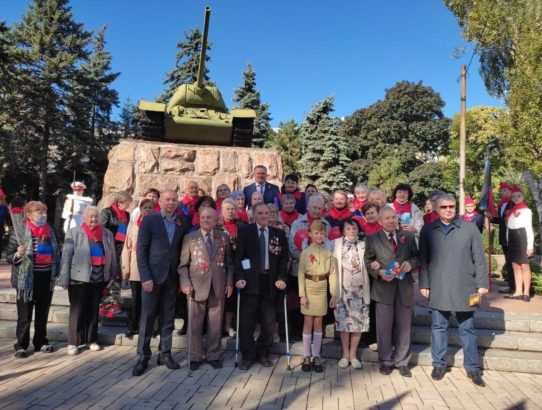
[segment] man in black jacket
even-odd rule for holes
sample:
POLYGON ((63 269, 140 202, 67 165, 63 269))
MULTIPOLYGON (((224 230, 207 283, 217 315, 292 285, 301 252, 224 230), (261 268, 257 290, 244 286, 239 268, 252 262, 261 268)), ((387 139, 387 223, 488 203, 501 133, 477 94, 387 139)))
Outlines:
POLYGON ((132 372, 134 376, 140 376, 146 369, 151 355, 150 342, 153 325, 157 314, 160 313, 160 354, 158 358, 158 365, 164 364, 170 369, 178 369, 179 365, 172 359, 171 350, 176 300, 179 287, 179 277, 177 272, 183 238, 188 231, 187 222, 176 215, 177 201, 177 196, 174 190, 167 190, 160 195, 161 212, 153 214, 143 218, 138 234, 137 245, 137 263, 142 285, 142 305, 139 336, 137 348, 139 359, 132 372))
POLYGON ((258 204, 253 208, 255 223, 246 226, 239 230, 236 248, 234 277, 236 287, 242 289, 241 296, 240 333, 240 348, 243 358, 238 366, 242 370, 248 370, 257 359, 265 368, 274 365, 268 356, 272 344, 273 334, 273 325, 275 321, 275 308, 279 290, 285 289, 287 277, 288 245, 285 233, 281 230, 268 226, 269 220, 269 209, 266 204, 258 204), (257 342, 253 341, 256 322, 261 323, 261 332, 257 342))
POLYGON ((509 285, 508 289, 499 290, 499 293, 508 293, 512 296, 515 292, 515 279, 511 261, 508 252, 507 230, 505 214, 513 205, 511 198, 511 186, 505 182, 501 182, 499 188, 500 201, 496 206, 497 215, 492 218, 492 223, 499 225, 499 244, 501 245, 505 259, 505 269, 506 279, 509 285))

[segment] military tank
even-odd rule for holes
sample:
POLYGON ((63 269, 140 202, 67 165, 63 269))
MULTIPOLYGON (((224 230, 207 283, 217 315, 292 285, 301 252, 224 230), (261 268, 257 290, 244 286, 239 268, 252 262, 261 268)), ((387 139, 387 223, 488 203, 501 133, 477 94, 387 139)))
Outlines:
POLYGON ((217 145, 250 147, 252 143, 254 119, 257 113, 251 109, 233 109, 228 111, 221 94, 217 87, 204 84, 205 60, 209 23, 211 8, 206 6, 204 17, 204 26, 197 78, 196 82, 179 86, 167 104, 157 102, 141 100, 138 105, 142 115, 141 125, 144 139, 151 140, 206 145, 217 145))

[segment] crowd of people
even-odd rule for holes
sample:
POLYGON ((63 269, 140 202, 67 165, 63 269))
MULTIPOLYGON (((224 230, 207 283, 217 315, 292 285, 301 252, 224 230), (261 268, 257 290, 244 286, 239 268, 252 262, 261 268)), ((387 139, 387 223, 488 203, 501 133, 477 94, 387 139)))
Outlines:
MULTIPOLYGON (((245 371, 258 362, 263 366, 273 366, 269 354, 272 344, 280 340, 279 331, 286 321, 293 340, 302 341, 304 353, 301 371, 324 371, 320 355, 325 323, 333 323, 340 337, 343 352, 338 367, 362 368, 357 352, 362 341, 379 353, 380 373, 388 376, 396 368, 403 377, 410 377, 412 307, 415 303, 414 282, 419 281, 420 294, 428 299, 432 312, 432 333, 433 379, 440 380, 445 376, 448 320, 453 311, 458 319, 467 375, 479 386, 484 385, 479 366, 473 316, 479 296, 488 292, 489 279, 481 232, 486 217, 500 226, 500 242, 505 253, 510 298, 529 302, 530 281, 529 257, 533 255, 532 215, 518 186, 501 183, 496 215, 478 212, 474 200, 466 198, 464 215, 458 215, 454 195, 436 190, 430 194, 423 211, 412 201, 413 193, 410 185, 401 183, 393 190, 390 203, 383 192, 359 183, 351 193, 339 189, 328 196, 309 183, 302 192, 297 174, 286 175, 281 188, 268 182, 266 166, 255 166, 253 183, 236 192, 226 185, 218 185, 214 197, 203 192, 193 180, 185 184, 181 198, 174 190, 149 189, 130 215, 133 199, 127 191, 115 193, 110 206, 100 210, 84 194, 85 184, 76 181, 63 209, 65 238, 61 247, 53 226, 47 223, 47 206, 37 200, 22 204, 20 198, 12 200, 9 211, 25 219, 21 233, 11 236, 5 254, 12 267, 12 284, 17 290, 17 337, 15 357, 27 358, 32 314, 35 309, 34 351, 53 352, 46 336, 47 319, 55 283, 68 291, 70 304, 67 354, 76 355, 83 344, 93 351, 102 349, 98 342, 99 305, 103 289, 111 280, 128 282, 133 298, 126 337, 139 335, 133 376, 144 374, 151 356, 150 342, 153 335, 160 334, 158 364, 173 369, 180 367, 171 354, 175 316, 183 317, 185 325, 179 334, 191 333, 189 366, 194 371, 206 360, 213 368, 221 368, 222 334, 239 338, 242 357, 238 367, 245 371), (235 317, 238 297, 242 314, 235 317), (202 334, 208 336, 204 350, 202 334), (238 335, 233 324, 238 321, 238 335)), ((0 228, 8 211, 5 193, 0 190, 0 228)))

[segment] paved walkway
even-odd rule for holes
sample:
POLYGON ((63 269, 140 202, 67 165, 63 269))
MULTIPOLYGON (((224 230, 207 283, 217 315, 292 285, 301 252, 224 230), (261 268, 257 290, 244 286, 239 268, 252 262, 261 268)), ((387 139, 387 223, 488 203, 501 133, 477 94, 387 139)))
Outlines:
MULTIPOLYGON (((542 404, 542 375, 486 371, 484 377, 488 386, 479 389, 468 380, 463 370, 453 368, 441 382, 434 382, 430 377, 431 367, 413 367, 413 378, 403 378, 395 370, 391 376, 380 376, 377 365, 365 363, 363 370, 337 369, 337 360, 327 360, 324 374, 305 373, 300 370, 300 358, 293 358, 294 371, 286 371, 286 358, 281 357, 273 368, 266 368, 256 365, 247 373, 234 368, 234 355, 228 353, 224 369, 216 370, 205 364, 188 378, 186 367, 173 371, 155 365, 155 355, 146 373, 140 377, 131 377, 131 369, 135 361, 135 348, 120 346, 109 346, 100 352, 84 351, 77 356, 67 356, 65 347, 52 354, 37 353, 26 359, 14 359, 12 347, 13 341, 0 340, 0 409, 137 409, 141 408, 174 409, 326 409, 425 409, 442 408, 473 409, 539 409, 542 404)), ((176 351, 173 357, 186 366, 186 351, 176 351)))

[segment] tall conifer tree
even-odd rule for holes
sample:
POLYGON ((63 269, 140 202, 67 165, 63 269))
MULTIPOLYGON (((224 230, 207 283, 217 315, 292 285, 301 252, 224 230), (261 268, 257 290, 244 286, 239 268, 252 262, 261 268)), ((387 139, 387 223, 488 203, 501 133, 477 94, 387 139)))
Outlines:
POLYGON ((305 181, 316 184, 321 189, 329 191, 348 188, 350 183, 346 175, 346 169, 349 159, 346 153, 347 149, 345 137, 340 131, 340 120, 329 115, 334 111, 334 97, 328 97, 314 105, 301 126, 302 156, 300 162, 300 171, 305 181))
POLYGON ((233 100, 238 108, 254 109, 256 112, 256 118, 254 122, 254 136, 252 142, 253 146, 259 147, 263 147, 272 132, 270 124, 271 118, 269 111, 269 104, 261 102, 261 96, 256 87, 256 73, 252 63, 248 63, 247 67, 243 73, 243 82, 235 91, 233 100))

